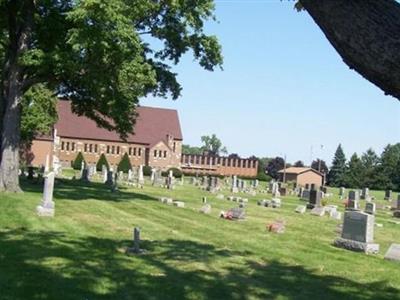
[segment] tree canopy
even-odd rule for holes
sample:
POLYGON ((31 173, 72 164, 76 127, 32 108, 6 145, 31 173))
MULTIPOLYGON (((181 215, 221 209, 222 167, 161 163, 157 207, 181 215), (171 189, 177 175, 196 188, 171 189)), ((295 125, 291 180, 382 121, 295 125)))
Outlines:
POLYGON ((202 149, 210 154, 214 155, 227 154, 228 152, 226 148, 222 144, 221 140, 214 134, 210 135, 212 136, 203 136, 202 135, 201 140, 203 144, 202 149))
POLYGON ((21 112, 27 111, 27 104, 22 100, 26 92, 40 84, 40 89, 34 90, 39 98, 49 94, 66 97, 72 101, 72 108, 75 113, 86 116, 96 121, 100 126, 117 131, 124 137, 133 130, 136 116, 136 108, 139 98, 151 94, 162 97, 170 96, 174 99, 178 98, 182 89, 171 67, 179 62, 184 54, 191 50, 195 59, 204 69, 211 70, 222 65, 221 48, 215 36, 206 35, 203 30, 205 21, 214 19, 213 11, 214 7, 213 0, 152 1, 144 0, 119 0, 107 1, 101 0, 79 1, 16 0, 12 1, 0 0, 0 49, 1 83, 0 88, 1 142, 0 188, 18 192, 18 149, 20 144, 21 112))

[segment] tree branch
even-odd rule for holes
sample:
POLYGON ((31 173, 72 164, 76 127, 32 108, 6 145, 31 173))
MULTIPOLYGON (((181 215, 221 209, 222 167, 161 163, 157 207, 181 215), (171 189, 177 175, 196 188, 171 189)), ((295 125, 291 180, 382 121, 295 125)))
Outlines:
POLYGON ((384 91, 386 95, 391 95, 400 100, 400 4, 394 0, 334 0, 299 0, 303 6, 321 29, 329 41, 349 67, 355 70, 365 78, 376 85, 384 91))

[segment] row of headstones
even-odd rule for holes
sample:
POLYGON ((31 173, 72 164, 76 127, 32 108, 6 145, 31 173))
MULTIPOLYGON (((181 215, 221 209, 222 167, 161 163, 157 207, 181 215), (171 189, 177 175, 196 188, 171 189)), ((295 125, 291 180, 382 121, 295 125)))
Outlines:
MULTIPOLYGON (((360 199, 369 201, 374 200, 374 196, 373 198, 369 193, 369 188, 362 188, 364 189, 354 191, 356 199, 360 199)), ((385 200, 391 201, 393 198, 393 194, 392 190, 385 190, 385 194, 384 199, 385 200)), ((345 195, 346 188, 342 187, 339 190, 339 196, 342 197, 345 195)))

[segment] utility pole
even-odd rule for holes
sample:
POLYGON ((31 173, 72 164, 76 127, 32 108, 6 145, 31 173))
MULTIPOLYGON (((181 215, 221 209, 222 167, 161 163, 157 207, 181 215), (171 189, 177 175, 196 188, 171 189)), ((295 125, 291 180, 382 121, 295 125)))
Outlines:
POLYGON ((284 170, 283 179, 283 183, 286 183, 286 153, 284 156, 284 170))

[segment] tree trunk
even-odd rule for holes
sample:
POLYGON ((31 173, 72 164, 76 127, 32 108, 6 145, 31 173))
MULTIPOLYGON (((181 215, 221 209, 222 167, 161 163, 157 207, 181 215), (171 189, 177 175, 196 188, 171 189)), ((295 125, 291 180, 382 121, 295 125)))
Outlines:
POLYGON ((35 6, 34 0, 25 0, 22 2, 10 1, 5 12, 8 18, 8 31, 9 43, 3 68, 0 101, 1 99, 1 115, 2 119, 0 156, 1 160, 0 167, 0 191, 20 192, 19 181, 19 157, 20 135, 20 124, 21 114, 20 101, 24 91, 27 79, 21 66, 19 60, 22 54, 29 49, 33 27, 33 17, 35 6))
POLYGON ((302 5, 321 29, 329 41, 350 68, 355 70, 365 78, 379 87, 388 95, 395 97, 400 100, 400 4, 394 0, 299 0, 302 5))
POLYGON ((20 134, 20 112, 19 101, 21 96, 20 87, 18 87, 18 81, 11 79, 8 91, 9 91, 7 97, 3 103, 7 103, 4 109, 4 115, 2 127, 1 142, 1 153, 0 176, 0 190, 3 190, 13 192, 20 192, 21 190, 19 186, 19 156, 20 134))

